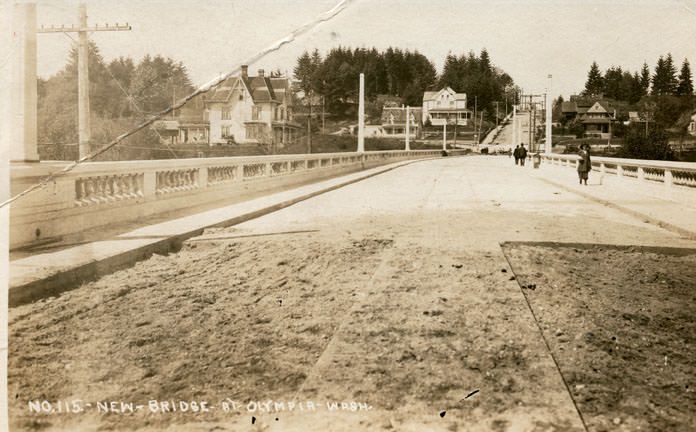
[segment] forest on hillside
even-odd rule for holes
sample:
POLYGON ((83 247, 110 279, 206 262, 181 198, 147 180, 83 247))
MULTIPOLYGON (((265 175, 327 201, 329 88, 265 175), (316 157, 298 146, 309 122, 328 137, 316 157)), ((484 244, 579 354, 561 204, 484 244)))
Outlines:
MULTIPOLYGON (((124 56, 106 63, 95 44, 90 42, 88 67, 89 75, 91 142, 96 146, 103 145, 122 133, 134 127, 147 118, 169 107, 174 99, 190 94, 194 89, 185 66, 180 62, 160 56, 145 56, 139 62, 124 56)), ((78 123, 77 52, 74 48, 70 53, 66 66, 59 72, 47 79, 39 79, 37 84, 38 98, 38 136, 39 150, 42 158, 64 156, 68 159, 77 155, 78 123)), ((129 149, 129 155, 147 154, 149 148, 159 147, 159 138, 154 130, 146 129, 123 142, 120 147, 129 149)))
POLYGON ((434 63, 420 52, 390 47, 382 51, 376 49, 337 47, 328 51, 323 57, 317 48, 312 52, 305 51, 297 60, 294 72, 297 87, 303 95, 302 103, 310 108, 322 101, 327 109, 337 118, 354 116, 359 90, 357 77, 361 73, 365 73, 365 94, 368 110, 372 109, 373 115, 380 111, 382 102, 388 100, 411 106, 421 106, 424 91, 439 90, 447 85, 455 91, 466 93, 472 105, 476 99, 479 111, 485 111, 490 119, 495 112, 493 102, 504 102, 507 98, 512 105, 519 93, 519 89, 509 75, 494 65, 486 49, 482 49, 478 56, 472 51, 458 56, 451 53, 445 59, 442 73, 438 74, 434 63))

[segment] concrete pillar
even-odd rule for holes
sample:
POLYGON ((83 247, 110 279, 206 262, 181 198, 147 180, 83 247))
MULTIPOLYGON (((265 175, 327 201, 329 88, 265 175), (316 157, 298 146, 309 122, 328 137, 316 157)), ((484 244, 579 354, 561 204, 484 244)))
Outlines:
POLYGON ((7 109, 3 116, 4 131, 6 131, 10 152, 9 156, 11 161, 30 161, 34 162, 39 160, 37 146, 37 71, 36 24, 36 3, 18 3, 13 5, 11 41, 11 60, 9 77, 5 82, 9 87, 9 100, 6 99, 7 109))
POLYGON ((516 105, 513 106, 512 123, 512 144, 511 144, 513 148, 517 146, 517 130, 516 113, 517 109, 516 105))
POLYGON ((443 125, 443 150, 447 151, 446 142, 446 119, 445 122, 443 125))
MULTIPOLYGON (((81 30, 78 34, 78 111, 79 153, 78 158, 82 158, 88 155, 90 151, 89 143, 91 138, 90 129, 89 79, 88 63, 89 55, 89 47, 87 31, 81 30)), ((87 19, 86 4, 82 2, 79 6, 79 20, 81 29, 87 28, 87 19)))
POLYGON ((552 82, 552 76, 550 73, 548 76, 548 85, 546 99, 546 125, 545 133, 546 137, 545 148, 545 154, 552 154, 552 98, 551 94, 552 82))
POLYGON ((405 130, 406 134, 405 149, 406 151, 410 151, 410 108, 408 105, 406 108, 406 126, 405 130))
POLYGON ((358 130, 358 140, 357 153, 364 153, 365 149, 364 144, 364 124, 365 120, 364 91, 364 75, 365 74, 361 73, 359 83, 359 119, 358 130))
MULTIPOLYGON (((9 264, 9 230, 10 222, 9 205, 0 208, 0 374, 0 431, 5 432, 9 430, 8 411, 8 385, 7 381, 8 353, 8 332, 9 264)), ((9 59, 0 65, 0 76, 8 77, 8 82, 0 83, 0 98, 4 103, 0 105, 0 116, 2 123, 0 129, 0 203, 10 199, 10 160, 14 153, 14 147, 17 143, 13 142, 14 134, 14 118, 16 100, 12 96, 15 89, 8 84, 14 84, 18 82, 13 72, 14 66, 13 61, 21 64, 21 57, 12 55, 9 59)), ((13 54, 18 51, 17 33, 4 31, 0 40, 1 46, 6 47, 13 54)), ((19 22, 13 12, 0 15, 0 25, 15 32, 15 23, 19 22)), ((8 5, 0 6, 0 10, 7 10, 8 5)))
POLYGON ((645 179, 644 169, 641 167, 637 167, 637 179, 640 181, 644 181, 645 179))

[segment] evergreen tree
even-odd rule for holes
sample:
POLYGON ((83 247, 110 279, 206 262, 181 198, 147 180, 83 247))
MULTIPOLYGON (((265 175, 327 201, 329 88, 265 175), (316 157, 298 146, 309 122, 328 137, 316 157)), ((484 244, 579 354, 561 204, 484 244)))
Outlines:
POLYGON ((635 72, 632 76, 631 82, 630 83, 628 101, 629 103, 634 104, 638 103, 643 96, 645 96, 647 91, 644 86, 642 76, 635 72))
POLYGON ((650 87, 651 81, 650 71, 648 66, 645 61, 641 69, 640 78, 640 82, 641 96, 645 96, 649 94, 650 87))
POLYGON ((603 83, 603 93, 605 97, 619 100, 623 100, 622 89, 623 70, 619 67, 610 67, 605 73, 603 83))
POLYGON ((694 91, 693 87, 692 76, 688 59, 684 59, 679 77, 679 82, 676 93, 680 96, 689 96, 693 95, 694 91))
POLYGON ((676 70, 671 53, 668 54, 665 61, 665 65, 666 93, 671 94, 676 94, 678 85, 676 70))
POLYGON ((603 83, 603 78, 596 62, 593 62, 590 69, 588 73, 588 78, 585 85, 585 89, 584 93, 587 95, 598 95, 602 93, 604 88, 603 83))
POLYGON ((656 65, 654 74, 652 78, 652 90, 651 95, 657 95, 666 94, 668 86, 668 80, 664 57, 660 56, 658 60, 656 65))

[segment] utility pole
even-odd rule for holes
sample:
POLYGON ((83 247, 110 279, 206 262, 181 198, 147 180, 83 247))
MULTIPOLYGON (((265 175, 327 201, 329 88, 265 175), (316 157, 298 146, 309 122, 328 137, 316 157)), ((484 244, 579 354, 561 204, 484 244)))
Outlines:
POLYGON ((496 107, 496 129, 498 126, 499 110, 498 105, 499 107, 499 102, 497 101, 495 101, 496 107))
POLYGON ((405 149, 406 151, 410 151, 410 108, 408 105, 406 108, 406 117, 405 132, 406 132, 405 149))
POLYGON ((89 53, 89 44, 88 33, 98 31, 128 31, 132 29, 128 24, 122 25, 117 24, 112 26, 106 24, 102 26, 97 25, 90 27, 87 24, 87 12, 85 3, 79 3, 79 24, 77 28, 71 25, 70 27, 65 26, 45 28, 42 26, 36 33, 78 33, 78 120, 79 142, 79 154, 78 159, 85 157, 89 154, 89 145, 91 137, 90 126, 89 83, 89 73, 88 69, 89 53))
POLYGON ((551 96, 552 94, 552 76, 550 73, 548 76, 548 84, 546 100, 545 133, 546 137, 545 144, 545 154, 552 154, 552 119, 553 101, 551 96))
POLYGON ((364 73, 360 73, 359 84, 359 104, 358 121, 359 119, 358 128, 358 138, 357 153, 365 153, 364 138, 365 115, 364 96, 364 73))
POLYGON ((516 122, 517 106, 513 104, 512 123, 512 147, 515 147, 517 144, 517 120, 516 122))
POLYGON ((532 150, 533 152, 533 111, 531 101, 531 97, 530 95, 529 114, 528 134, 529 142, 528 140, 529 146, 530 153, 532 150))

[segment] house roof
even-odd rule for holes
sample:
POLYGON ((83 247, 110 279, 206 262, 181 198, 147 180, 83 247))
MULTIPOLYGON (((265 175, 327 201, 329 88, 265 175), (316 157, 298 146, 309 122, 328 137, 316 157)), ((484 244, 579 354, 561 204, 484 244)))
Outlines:
POLYGON ((577 105, 575 102, 567 101, 563 101, 561 105, 561 111, 564 113, 572 113, 577 112, 578 108, 577 109, 577 105))
POLYGON ((276 101, 280 101, 276 91, 281 94, 285 93, 285 89, 289 86, 289 82, 287 78, 272 78, 264 76, 241 76, 237 77, 230 77, 212 92, 208 96, 205 100, 207 102, 227 102, 233 91, 234 86, 239 79, 242 82, 251 96, 254 103, 276 101))
POLYGON ((434 100, 441 92, 446 91, 454 95, 454 100, 466 100, 466 93, 457 93, 450 87, 446 87, 437 91, 425 91, 423 97, 423 101, 434 100))
POLYGON ((439 91, 425 91, 424 93, 423 100, 432 100, 438 92, 439 91))

